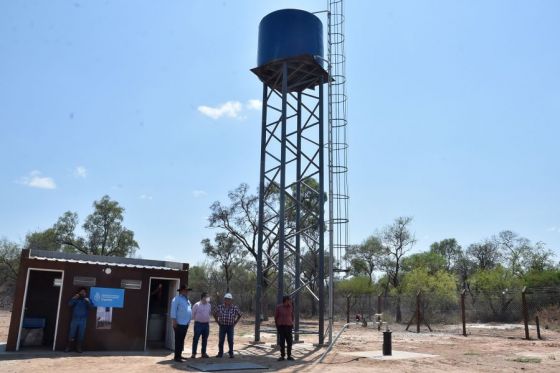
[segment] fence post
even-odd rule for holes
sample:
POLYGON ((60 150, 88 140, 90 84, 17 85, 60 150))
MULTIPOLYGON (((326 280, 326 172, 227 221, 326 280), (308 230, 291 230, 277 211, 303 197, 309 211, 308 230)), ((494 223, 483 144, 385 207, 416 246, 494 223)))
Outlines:
POLYGON ((420 313, 420 296, 421 292, 419 291, 418 291, 416 299, 416 324, 417 333, 420 333, 420 324, 421 320, 420 313))
POLYGON ((351 297, 349 296, 347 296, 346 299, 347 300, 346 307, 347 320, 346 323, 350 323, 350 301, 351 297))
POLYGON ((535 318, 537 334, 538 339, 540 340, 542 339, 540 331, 540 324, 538 314, 535 318))
POLYGON ((463 336, 467 337, 466 324, 465 305, 465 299, 466 291, 464 288, 461 292, 461 318, 462 322, 463 336))
POLYGON ((528 319, 528 310, 526 300, 526 288, 525 286, 522 290, 522 310, 524 323, 525 333, 525 339, 529 340, 530 338, 529 334, 528 319))
POLYGON ((382 330, 381 329, 382 321, 381 313, 382 315, 382 293, 379 293, 377 297, 377 312, 378 316, 377 317, 378 331, 382 330))

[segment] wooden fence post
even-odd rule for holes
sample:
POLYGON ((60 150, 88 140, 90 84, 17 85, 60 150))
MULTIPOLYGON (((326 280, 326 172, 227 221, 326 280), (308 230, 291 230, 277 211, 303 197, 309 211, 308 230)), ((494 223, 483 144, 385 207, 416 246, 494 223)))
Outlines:
POLYGON ((349 296, 346 297, 347 302, 346 307, 347 320, 346 323, 350 323, 350 301, 351 297, 349 296))
POLYGON ((462 322, 463 336, 467 337, 466 324, 465 305, 465 299, 466 291, 464 288, 461 293, 461 318, 462 322))
POLYGON ((528 310, 526 300, 526 288, 525 286, 522 290, 522 311, 524 323, 525 333, 525 339, 529 340, 530 339, 528 323, 528 310))
POLYGON ((538 339, 540 340, 542 339, 540 331, 540 324, 538 314, 535 318, 537 334, 538 339))
POLYGON ((421 292, 419 291, 418 291, 416 299, 416 324, 417 333, 420 333, 420 324, 421 320, 420 311, 420 296, 421 292))

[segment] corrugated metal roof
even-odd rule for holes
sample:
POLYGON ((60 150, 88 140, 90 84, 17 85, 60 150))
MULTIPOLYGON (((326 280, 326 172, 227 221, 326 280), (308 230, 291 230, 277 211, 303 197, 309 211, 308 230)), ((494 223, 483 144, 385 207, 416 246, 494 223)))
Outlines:
POLYGON ((85 264, 132 268, 153 269, 179 271, 183 270, 183 263, 135 258, 108 256, 91 255, 72 253, 42 250, 30 250, 29 258, 34 259, 50 261, 85 264))
POLYGON ((76 263, 81 264, 100 265, 116 267, 136 268, 145 269, 170 270, 171 271, 179 271, 179 269, 164 267, 144 265, 125 264, 121 263, 101 262, 95 261, 79 260, 71 259, 51 258, 35 256, 29 257, 32 259, 59 262, 76 263))

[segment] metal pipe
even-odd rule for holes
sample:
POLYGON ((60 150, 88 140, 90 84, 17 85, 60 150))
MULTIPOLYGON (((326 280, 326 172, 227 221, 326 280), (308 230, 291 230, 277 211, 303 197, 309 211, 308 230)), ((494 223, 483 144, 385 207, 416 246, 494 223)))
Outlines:
POLYGON ((321 363, 326 355, 330 352, 343 332, 351 325, 355 325, 358 324, 354 322, 352 323, 348 323, 344 324, 342 328, 331 343, 330 344, 327 349, 320 358, 317 362, 317 363, 321 363))

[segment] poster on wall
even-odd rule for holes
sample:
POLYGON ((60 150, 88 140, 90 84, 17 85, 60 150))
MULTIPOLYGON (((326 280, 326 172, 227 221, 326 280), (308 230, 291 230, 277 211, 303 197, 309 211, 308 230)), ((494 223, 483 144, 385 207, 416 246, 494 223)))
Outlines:
POLYGON ((125 290, 118 288, 108 288, 92 287, 90 291, 90 297, 94 305, 100 307, 123 308, 124 302, 124 294, 125 290))
POLYGON ((112 321, 112 308, 110 307, 97 307, 96 322, 96 329, 111 329, 112 321))

